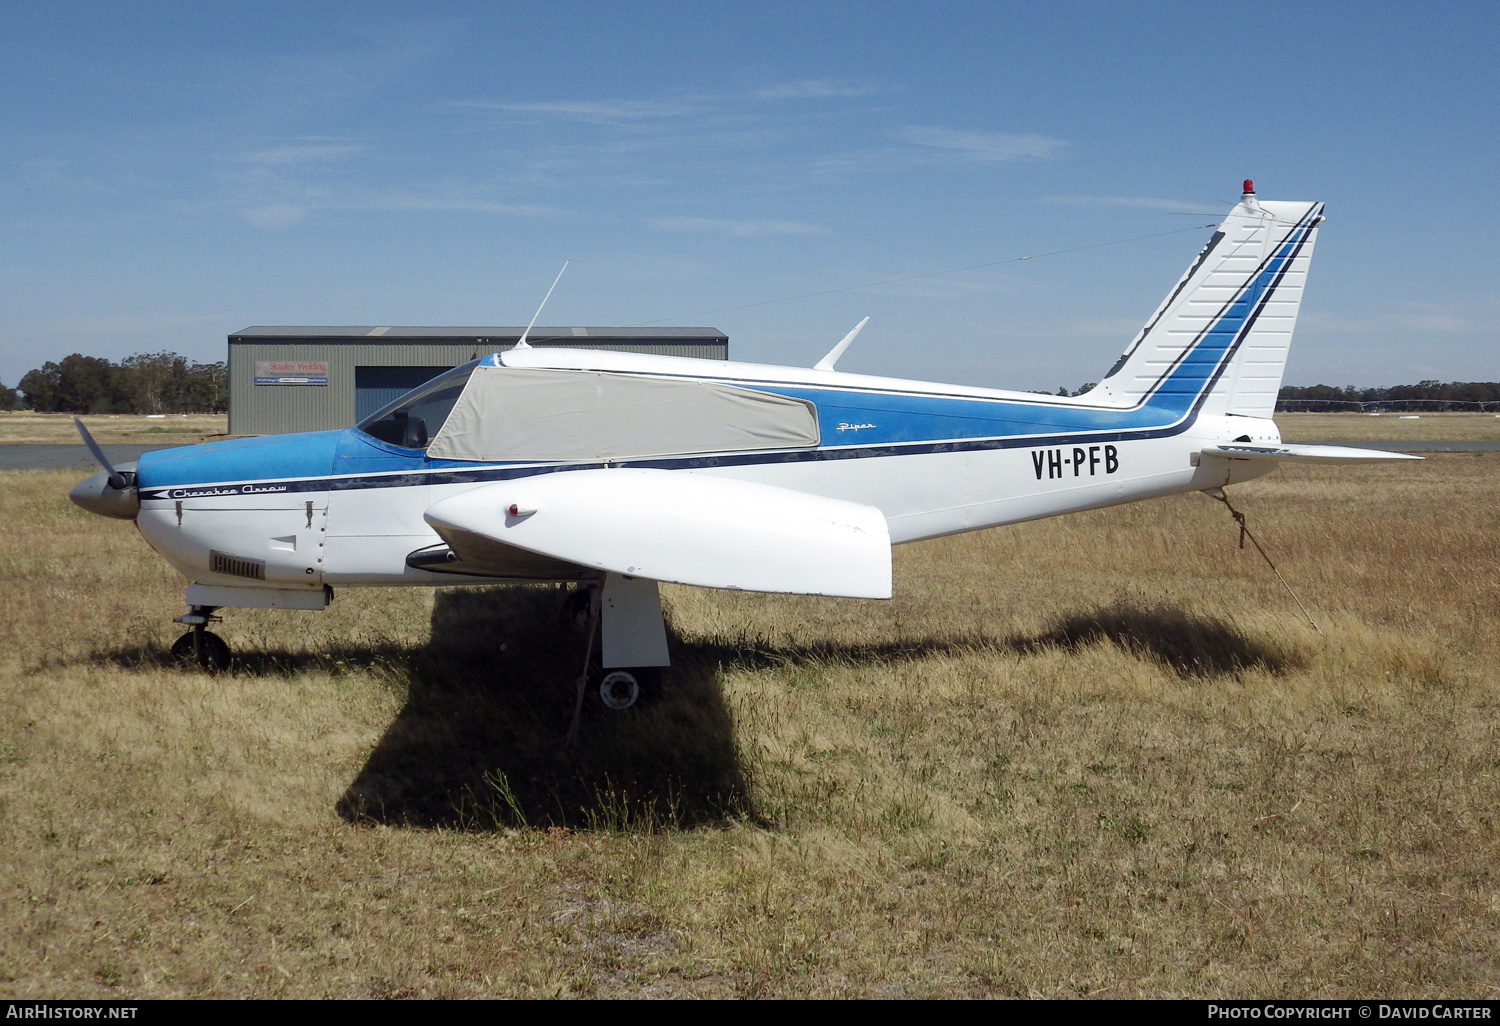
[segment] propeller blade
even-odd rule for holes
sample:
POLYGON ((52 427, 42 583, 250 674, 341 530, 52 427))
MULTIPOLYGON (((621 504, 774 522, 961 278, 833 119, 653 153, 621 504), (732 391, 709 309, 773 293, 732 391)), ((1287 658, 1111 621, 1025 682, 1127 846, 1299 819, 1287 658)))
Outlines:
POLYGON ((123 475, 114 468, 82 422, 80 418, 74 417, 75 424, 85 444, 95 459, 107 472, 110 486, 116 489, 124 489, 127 483, 123 475))

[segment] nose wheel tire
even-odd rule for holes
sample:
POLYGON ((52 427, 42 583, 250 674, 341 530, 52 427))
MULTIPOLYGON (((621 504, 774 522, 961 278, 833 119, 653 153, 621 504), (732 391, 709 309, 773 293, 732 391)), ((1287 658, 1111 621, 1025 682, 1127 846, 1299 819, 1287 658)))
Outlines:
POLYGON ((180 637, 171 647, 170 655, 173 662, 181 665, 190 666, 195 665, 211 671, 221 671, 229 669, 231 655, 229 647, 219 636, 211 632, 202 631, 195 655, 194 631, 189 631, 180 637))
POLYGON ((655 697, 659 682, 659 670, 655 668, 632 668, 628 669, 615 669, 604 672, 598 683, 596 694, 604 709, 616 713, 642 707, 655 697))

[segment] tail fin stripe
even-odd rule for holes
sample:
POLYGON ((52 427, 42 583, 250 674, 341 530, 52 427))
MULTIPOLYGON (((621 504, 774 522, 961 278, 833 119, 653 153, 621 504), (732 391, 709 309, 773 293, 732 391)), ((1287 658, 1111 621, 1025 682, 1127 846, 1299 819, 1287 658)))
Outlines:
POLYGON ((1179 354, 1136 405, 1180 407, 1181 414, 1197 407, 1212 388, 1269 299, 1283 280, 1311 233, 1319 207, 1314 207, 1293 228, 1276 252, 1268 256, 1257 271, 1235 296, 1225 302, 1208 326, 1179 354), (1163 397, 1170 397, 1165 405, 1159 400, 1163 397))

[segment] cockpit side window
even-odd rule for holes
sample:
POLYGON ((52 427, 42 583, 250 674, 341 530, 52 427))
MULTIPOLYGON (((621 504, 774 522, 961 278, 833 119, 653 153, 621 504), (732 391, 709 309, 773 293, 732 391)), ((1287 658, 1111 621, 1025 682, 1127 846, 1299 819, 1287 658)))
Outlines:
POLYGON ((473 361, 444 373, 418 387, 356 425, 357 429, 383 442, 403 448, 425 450, 441 429, 466 385, 478 361, 473 361))

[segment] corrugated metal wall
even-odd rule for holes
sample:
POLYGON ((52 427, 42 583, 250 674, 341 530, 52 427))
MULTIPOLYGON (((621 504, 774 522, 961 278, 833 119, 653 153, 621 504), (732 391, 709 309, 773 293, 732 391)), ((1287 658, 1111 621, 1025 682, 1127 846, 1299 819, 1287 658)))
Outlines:
MULTIPOLYGON (((356 422, 356 367, 457 366, 488 353, 507 351, 511 345, 451 340, 427 342, 405 340, 382 342, 364 338, 354 341, 229 336, 229 434, 256 435, 346 428, 356 422), (328 385, 255 385, 256 362, 293 360, 327 363, 328 385)), ((538 347, 585 348, 720 360, 727 360, 727 340, 690 340, 613 342, 596 337, 580 344, 537 342, 538 347)))

